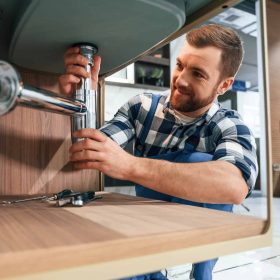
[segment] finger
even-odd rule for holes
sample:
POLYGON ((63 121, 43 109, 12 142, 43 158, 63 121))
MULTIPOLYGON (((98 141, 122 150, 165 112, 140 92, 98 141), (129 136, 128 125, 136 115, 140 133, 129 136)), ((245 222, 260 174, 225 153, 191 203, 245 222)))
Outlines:
POLYGON ((60 91, 64 94, 70 96, 72 93, 72 88, 73 84, 78 84, 80 82, 80 78, 77 77, 73 75, 69 74, 64 74, 59 77, 59 83, 60 91))
POLYGON ((93 169, 101 171, 101 163, 99 162, 78 162, 74 164, 74 168, 78 170, 85 169, 93 169))
POLYGON ((101 57, 99 56, 95 56, 94 59, 94 63, 92 69, 91 67, 91 72, 92 78, 93 80, 98 81, 98 77, 100 69, 101 63, 101 57))
POLYGON ((91 139, 87 138, 87 139, 79 141, 71 146, 69 150, 70 153, 74 153, 79 151, 86 150, 101 151, 103 146, 104 145, 100 142, 95 141, 91 139))
POLYGON ((87 78, 91 75, 84 69, 86 68, 76 65, 71 65, 73 64, 66 66, 66 73, 68 74, 72 74, 80 77, 87 78))
POLYGON ((93 140, 100 141, 98 142, 103 142, 107 140, 108 138, 108 136, 107 136, 98 130, 89 128, 85 128, 74 132, 73 135, 74 137, 81 138, 89 138, 93 140))
POLYGON ((77 77, 77 76, 70 74, 64 74, 59 77, 59 82, 61 86, 63 86, 74 83, 74 84, 78 84, 80 82, 80 78, 77 77))
POLYGON ((101 62, 101 57, 99 56, 95 56, 94 59, 94 65, 91 69, 91 72, 93 88, 96 90, 97 88, 98 78, 101 62))
POLYGON ((74 64, 78 65, 83 66, 85 67, 88 63, 88 62, 87 58, 80 54, 76 53, 72 53, 70 54, 64 55, 64 64, 67 68, 68 65, 72 65, 74 64))
POLYGON ((79 161, 101 161, 102 159, 100 153, 95 151, 89 150, 81 150, 83 151, 76 152, 72 154, 71 155, 69 159, 69 160, 74 162, 79 161))
POLYGON ((65 51, 64 56, 67 55, 75 53, 79 53, 80 51, 79 47, 71 47, 69 48, 65 51))

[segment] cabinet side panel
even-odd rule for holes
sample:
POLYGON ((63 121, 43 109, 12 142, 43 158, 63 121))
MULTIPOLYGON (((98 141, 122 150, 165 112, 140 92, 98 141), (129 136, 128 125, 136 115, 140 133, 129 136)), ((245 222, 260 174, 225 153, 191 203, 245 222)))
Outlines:
MULTIPOLYGON (((99 190, 99 180, 98 172, 90 170, 80 171, 75 171, 69 161, 69 154, 68 150, 71 145, 70 128, 70 117, 18 106, 15 110, 4 116, 0 117, 0 194, 24 194, 51 193, 59 191, 64 188, 72 188, 77 191, 84 190, 99 190)), ((57 76, 48 74, 28 71, 21 69, 20 71, 24 84, 30 85, 55 92, 58 92, 57 76)))

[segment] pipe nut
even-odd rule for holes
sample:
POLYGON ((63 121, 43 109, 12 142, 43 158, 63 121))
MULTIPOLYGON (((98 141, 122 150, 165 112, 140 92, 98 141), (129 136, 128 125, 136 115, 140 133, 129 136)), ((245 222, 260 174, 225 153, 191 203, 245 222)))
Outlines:
POLYGON ((17 99, 20 94, 21 88, 21 80, 19 75, 12 65, 4 61, 0 61, 0 116, 3 115, 7 113, 15 107, 17 99))

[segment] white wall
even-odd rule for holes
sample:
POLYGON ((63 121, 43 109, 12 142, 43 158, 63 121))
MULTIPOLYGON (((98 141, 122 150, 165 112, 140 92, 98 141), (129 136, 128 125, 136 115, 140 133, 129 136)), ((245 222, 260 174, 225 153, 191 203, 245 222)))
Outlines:
POLYGON ((176 58, 177 58, 182 47, 185 41, 185 34, 174 40, 170 43, 170 77, 172 77, 172 74, 174 69, 176 65, 176 58))
POLYGON ((162 94, 163 92, 164 91, 149 90, 151 89, 136 88, 128 87, 124 85, 105 85, 105 121, 107 121, 111 120, 119 108, 131 98, 136 95, 141 94, 145 92, 150 92, 162 94))
POLYGON ((246 92, 237 92, 237 105, 238 111, 242 117, 244 121, 249 127, 252 131, 254 135, 254 136, 259 138, 261 136, 260 127, 261 123, 260 122, 260 94, 257 92, 248 91, 246 92))

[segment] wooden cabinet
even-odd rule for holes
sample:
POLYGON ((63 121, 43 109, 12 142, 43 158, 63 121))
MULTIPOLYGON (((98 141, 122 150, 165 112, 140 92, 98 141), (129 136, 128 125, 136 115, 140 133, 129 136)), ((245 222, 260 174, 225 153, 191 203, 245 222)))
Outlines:
MULTIPOLYGON (((14 111, 0 118, 0 194, 5 195, 10 194, 22 194, 53 193, 69 187, 75 190, 99 190, 99 172, 90 170, 76 171, 73 167, 69 162, 69 149, 71 142, 70 117, 28 108, 18 106, 14 111)), ((21 69, 20 72, 24 83, 58 93, 57 77, 59 76, 50 74, 21 69)))

